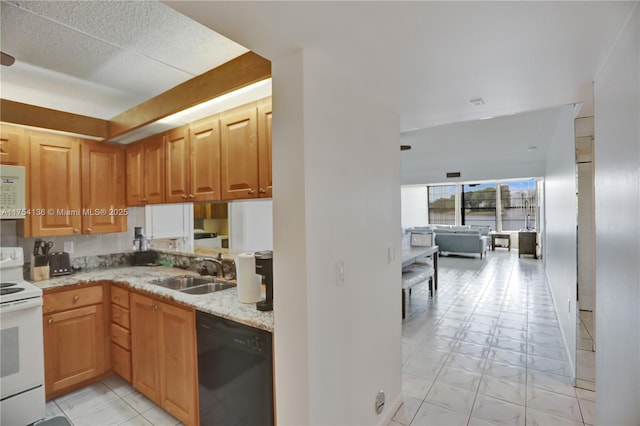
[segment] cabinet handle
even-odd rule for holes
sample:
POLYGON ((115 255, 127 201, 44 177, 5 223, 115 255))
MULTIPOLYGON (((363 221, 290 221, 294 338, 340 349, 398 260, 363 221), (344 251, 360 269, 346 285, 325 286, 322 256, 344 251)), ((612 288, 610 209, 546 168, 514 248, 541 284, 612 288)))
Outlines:
POLYGON ((159 309, 158 305, 154 305, 154 309, 157 310, 159 309))
POLYGON ((47 324, 52 324, 53 323, 53 319, 51 318, 49 318, 47 322, 49 323, 47 324))
POLYGON ((74 228, 73 231, 73 233, 77 233, 76 234, 80 233, 80 230, 78 228, 74 228))
POLYGON ((266 191, 264 188, 260 188, 259 191, 259 193, 263 194, 267 192, 266 191))
POLYGON ((182 197, 183 199, 187 199, 189 197, 185 194, 183 194, 182 197))
POLYGON ((251 187, 248 191, 248 194, 254 194, 254 191, 251 187))
POLYGON ((73 297, 73 301, 75 302, 79 301, 80 297, 77 295, 73 297))
POLYGON ((143 197, 142 202, 146 204, 148 200, 145 198, 144 199, 143 197))
POLYGON ((88 227, 90 228, 86 228, 86 232, 90 232, 88 233, 92 232, 92 228, 88 227))
POLYGON ((191 198, 195 198, 196 197, 192 194, 188 194, 190 195, 187 197, 191 198))

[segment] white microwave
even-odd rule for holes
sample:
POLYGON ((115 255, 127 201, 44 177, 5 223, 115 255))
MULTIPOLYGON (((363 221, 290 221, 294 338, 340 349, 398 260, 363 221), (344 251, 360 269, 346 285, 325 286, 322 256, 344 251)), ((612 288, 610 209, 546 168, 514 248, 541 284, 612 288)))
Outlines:
POLYGON ((0 165, 0 219, 21 219, 26 216, 25 191, 25 167, 21 166, 0 165))

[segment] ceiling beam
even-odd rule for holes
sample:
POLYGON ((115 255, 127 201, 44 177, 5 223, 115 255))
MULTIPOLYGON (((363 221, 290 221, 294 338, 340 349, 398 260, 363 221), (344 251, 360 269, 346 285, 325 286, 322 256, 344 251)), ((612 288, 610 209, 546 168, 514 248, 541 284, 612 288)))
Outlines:
POLYGON ((108 138, 109 121, 62 111, 45 108, 4 99, 0 99, 0 121, 10 123, 41 128, 56 130, 72 133, 100 138, 108 138))
POLYGON ((180 111, 254 83, 271 77, 271 63, 266 59, 252 52, 248 52, 243 55, 189 80, 114 117, 110 121, 108 139, 114 138, 180 111))

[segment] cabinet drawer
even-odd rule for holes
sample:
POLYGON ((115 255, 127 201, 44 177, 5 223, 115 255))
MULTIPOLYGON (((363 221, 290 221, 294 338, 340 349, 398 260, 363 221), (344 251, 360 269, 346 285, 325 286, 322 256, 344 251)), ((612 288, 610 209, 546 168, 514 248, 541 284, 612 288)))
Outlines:
POLYGON ((130 331, 112 322, 111 327, 111 338, 112 342, 116 343, 129 351, 131 347, 131 340, 130 335, 130 331))
POLYGON ((113 371, 128 382, 131 383, 131 353, 118 345, 111 343, 112 367, 113 371))
POLYGON ((101 284, 96 286, 86 287, 70 290, 46 294, 43 297, 43 313, 49 313, 71 309, 79 307, 102 303, 103 297, 103 288, 101 284))
POLYGON ((130 329, 130 318, 128 310, 116 305, 111 305, 111 316, 112 322, 116 323, 126 329, 130 329))
POLYGON ((111 302, 122 307, 129 309, 129 291, 125 289, 119 287, 111 286, 111 302))

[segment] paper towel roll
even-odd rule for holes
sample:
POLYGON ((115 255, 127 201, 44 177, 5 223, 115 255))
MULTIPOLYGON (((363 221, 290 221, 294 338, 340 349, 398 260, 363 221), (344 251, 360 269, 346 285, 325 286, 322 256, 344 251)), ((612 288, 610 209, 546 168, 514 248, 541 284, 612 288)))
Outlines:
POLYGON ((255 260, 254 253, 250 252, 238 254, 235 260, 236 267, 237 287, 239 301, 246 304, 255 303, 261 300, 260 283, 261 276, 255 273, 255 260))

